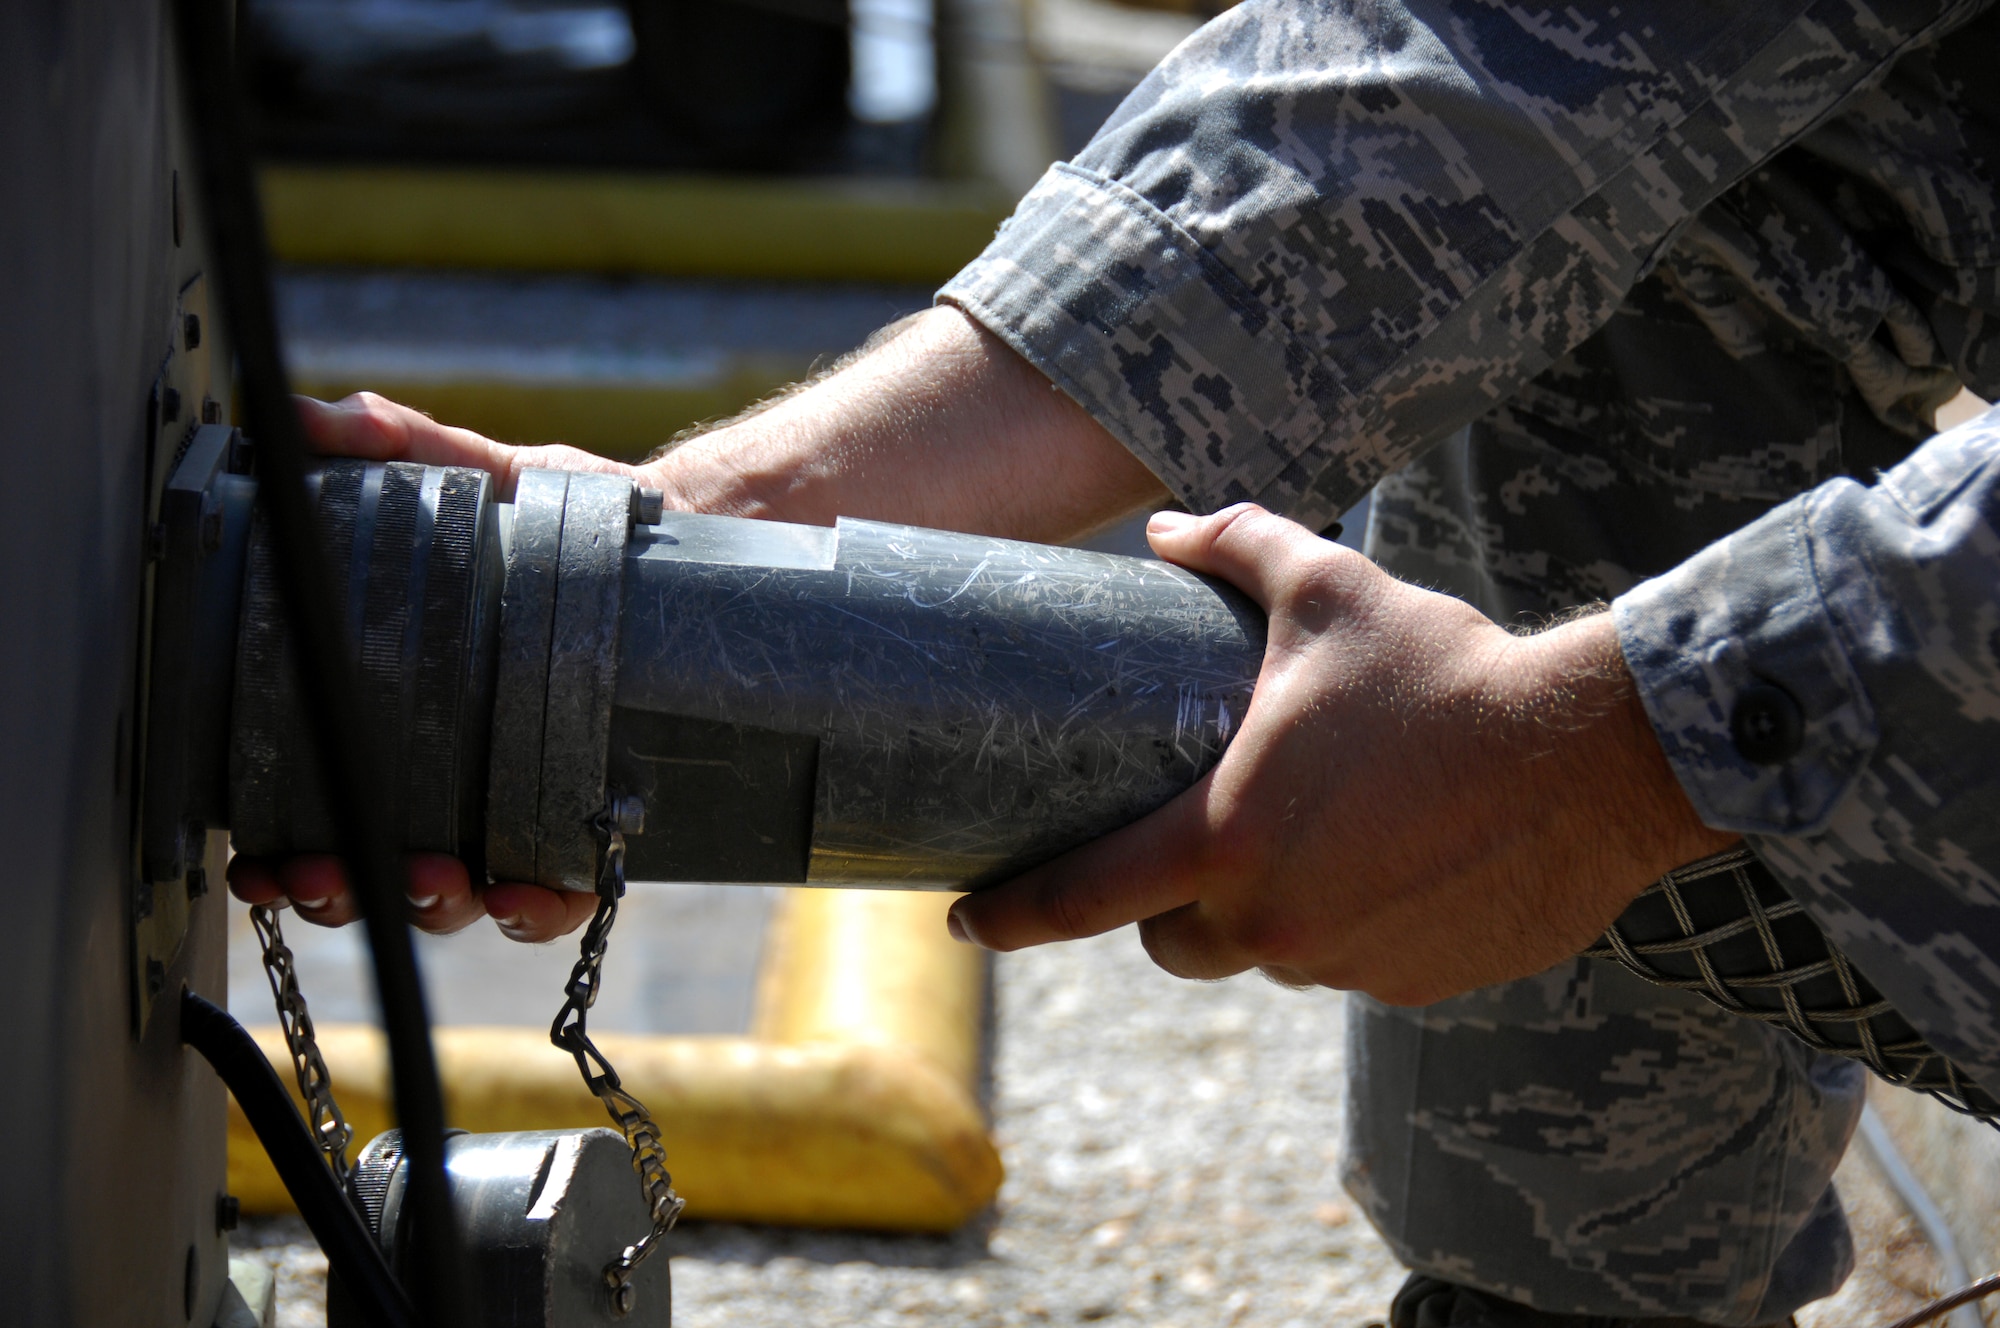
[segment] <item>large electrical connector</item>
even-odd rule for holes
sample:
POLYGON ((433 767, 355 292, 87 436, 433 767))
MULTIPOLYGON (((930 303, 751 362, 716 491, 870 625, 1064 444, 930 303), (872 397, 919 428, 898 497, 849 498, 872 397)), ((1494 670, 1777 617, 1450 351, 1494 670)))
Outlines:
MULTIPOLYGON (((331 460, 315 475, 315 511, 347 612, 347 635, 376 720, 382 769, 409 848, 456 853, 493 878, 594 889, 606 817, 625 832, 631 878, 965 889, 1008 876, 1153 809, 1192 783, 1218 759, 1249 704, 1265 644, 1262 613, 1228 587, 1154 561, 854 520, 823 528, 668 512, 624 477, 547 470, 524 474, 511 504, 497 502, 482 471, 331 460)), ((240 439, 217 427, 198 433, 168 487, 144 835, 148 879, 173 880, 187 869, 190 831, 226 825, 242 854, 326 851, 337 846, 270 559, 240 439)))

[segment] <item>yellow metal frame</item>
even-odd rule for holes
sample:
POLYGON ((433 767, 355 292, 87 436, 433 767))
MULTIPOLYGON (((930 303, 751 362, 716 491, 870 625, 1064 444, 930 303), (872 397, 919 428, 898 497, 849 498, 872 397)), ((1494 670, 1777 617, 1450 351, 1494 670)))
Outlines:
MULTIPOLYGON (((938 1232, 956 1229, 994 1199, 1004 1174, 977 1095, 986 969, 980 952, 949 940, 943 924, 948 895, 879 891, 788 891, 774 913, 760 972, 753 1027, 749 1037, 602 1036, 597 1039, 630 1089, 655 1112, 689 1217, 832 1227, 938 1232)), ((537 1029, 462 1027, 436 1030, 436 1043, 451 1124, 477 1132, 607 1125, 602 1107, 583 1089, 574 1064, 537 1029)), ((379 1032, 363 1026, 326 1026, 318 1033, 343 1109, 361 1141, 391 1125, 385 1054, 379 1032)), ((252 1214, 290 1211, 291 1204, 246 1122, 232 1101, 227 1154, 230 1190, 252 1214)), ((281 1036, 272 1028, 254 1030, 274 1065, 288 1063, 281 1036)))
POLYGON ((611 172, 360 166, 271 166, 261 174, 266 219, 276 256, 294 263, 595 272, 740 279, 941 282, 978 255, 1013 205, 1006 191, 978 181, 732 178, 611 172))

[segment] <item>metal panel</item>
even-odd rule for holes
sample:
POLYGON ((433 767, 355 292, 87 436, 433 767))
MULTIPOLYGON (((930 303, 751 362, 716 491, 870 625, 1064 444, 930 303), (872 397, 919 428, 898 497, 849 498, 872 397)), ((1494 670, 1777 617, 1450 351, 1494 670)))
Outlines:
MULTIPOLYGON (((174 1018, 155 1018, 142 1040, 133 1038, 130 959, 144 550, 161 463, 148 470, 149 440, 170 448, 201 403, 183 401, 178 420, 164 421, 151 389, 186 328, 175 324, 175 297, 201 267, 193 243, 200 226, 184 188, 176 227, 174 134, 163 6, 148 0, 16 0, 0 7, 0 262, 10 315, 0 322, 0 449, 7 475, 0 496, 0 618, 0 840, 6 843, 7 926, 0 930, 1 1137, 13 1144, 0 1196, 0 1273, 10 1324, 111 1326, 209 1323, 227 1274, 215 1203, 223 1185, 223 1093, 213 1075, 182 1052, 174 1018)), ((193 901, 186 943, 162 979, 221 999, 224 980, 220 891, 193 901)), ((203 327, 214 364, 229 361, 203 327)), ((219 835, 204 865, 221 870, 219 835)))

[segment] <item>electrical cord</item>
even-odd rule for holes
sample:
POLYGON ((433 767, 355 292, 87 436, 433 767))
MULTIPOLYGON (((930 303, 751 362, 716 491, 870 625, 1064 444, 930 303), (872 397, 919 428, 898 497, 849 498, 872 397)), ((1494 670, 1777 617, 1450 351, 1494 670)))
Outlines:
MULTIPOLYGON (((1921 1227, 1939 1261, 1945 1286, 1965 1286, 1974 1280, 1958 1248, 1956 1238, 1930 1194, 1905 1161, 1873 1105, 1864 1105, 1859 1127, 1860 1138, 1903 1205, 1921 1227)), ((1983 1316, 1969 1302, 1950 1311, 1952 1328, 1986 1328, 1983 1316)))
POLYGON ((455 1328, 474 1322, 472 1284, 458 1237, 445 1169, 443 1104, 423 993, 408 927, 401 845, 377 791, 389 783, 373 779, 375 730, 367 719, 331 580, 316 539, 306 485, 309 452, 283 365, 269 277, 269 254, 238 100, 230 0, 176 0, 174 11, 180 68, 197 159, 199 190, 224 321, 236 354, 246 425, 256 442, 260 475, 258 494, 269 524, 278 578, 293 634, 301 680, 352 891, 364 917, 389 1053, 397 1119, 404 1133, 415 1244, 411 1295, 429 1328, 455 1328))
POLYGON ((329 1270, 383 1328, 416 1328, 417 1319, 408 1298, 397 1283, 376 1240, 345 1197, 282 1082, 252 1037, 229 1013, 198 995, 183 989, 180 1015, 181 1039, 210 1063, 236 1100, 328 1260, 329 1270))

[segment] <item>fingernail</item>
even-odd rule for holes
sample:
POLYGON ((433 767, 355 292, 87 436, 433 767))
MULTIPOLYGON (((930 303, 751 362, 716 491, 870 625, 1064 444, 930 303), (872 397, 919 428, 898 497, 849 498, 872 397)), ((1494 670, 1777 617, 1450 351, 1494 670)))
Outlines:
POLYGON ((957 910, 953 909, 947 913, 947 929, 952 939, 961 943, 972 944, 976 943, 969 929, 957 910))
POLYGON ((496 919, 496 926, 510 939, 518 940, 523 939, 524 928, 523 921, 519 915, 512 915, 508 917, 496 919))
POLYGON ((1148 533, 1157 534, 1168 534, 1180 531, 1196 520, 1194 516, 1186 512, 1174 511, 1162 511, 1152 515, 1148 522, 1148 533))
POLYGON ((332 901, 328 898, 310 899, 298 898, 292 901, 300 908, 310 911, 316 911, 324 908, 332 901))
POLYGON ((428 909, 437 903, 440 896, 435 894, 421 896, 413 895, 406 896, 412 908, 421 911, 428 909))

